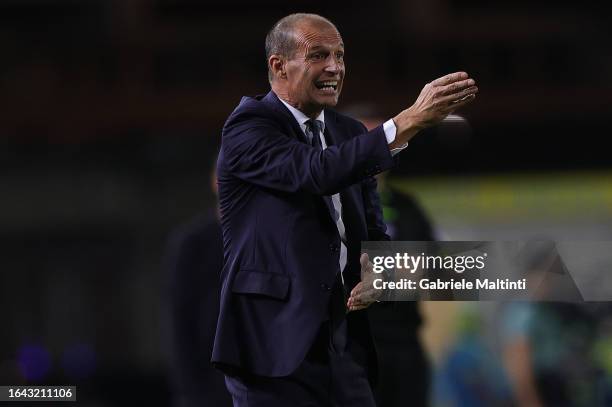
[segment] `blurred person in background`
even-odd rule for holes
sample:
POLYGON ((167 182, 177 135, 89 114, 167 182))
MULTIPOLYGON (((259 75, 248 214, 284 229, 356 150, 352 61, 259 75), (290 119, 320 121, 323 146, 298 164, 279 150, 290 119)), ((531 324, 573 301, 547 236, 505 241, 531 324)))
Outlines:
POLYGON ((399 153, 420 130, 438 123, 452 111, 472 101, 477 91, 474 81, 464 71, 447 75, 426 85, 413 105, 368 133, 361 123, 329 109, 337 104, 344 78, 344 44, 336 27, 327 19, 313 14, 294 14, 281 19, 267 35, 266 44, 271 92, 254 98, 245 97, 226 121, 218 164, 219 199, 225 252, 220 309, 212 361, 226 373, 226 383, 236 406, 335 405, 340 406, 375 406, 370 383, 376 379, 377 364, 365 310, 376 298, 373 289, 361 282, 361 272, 368 269, 366 254, 360 257, 360 242, 366 240, 388 240, 373 176, 394 166, 393 155, 399 153))
POLYGON ((501 339, 503 364, 517 404, 531 407, 550 406, 584 407, 612 405, 612 378, 610 369, 612 357, 610 304, 606 303, 585 302, 553 241, 549 240, 527 241, 520 249, 518 258, 519 266, 529 274, 535 276, 534 283, 538 281, 533 302, 512 302, 501 307, 501 339))
POLYGON ((612 405, 612 378, 610 369, 612 354, 610 323, 610 305, 601 303, 585 303, 581 304, 557 302, 539 302, 509 304, 502 319, 501 341, 503 350, 502 358, 506 373, 517 405, 538 407, 543 406, 564 406, 571 407, 604 406, 612 405))
MULTIPOLYGON (((188 223, 177 228, 170 234, 164 260, 167 283, 166 291, 169 314, 168 326, 170 363, 170 377, 174 395, 174 406, 179 407, 223 407, 232 405, 231 398, 225 387, 223 374, 214 368, 210 362, 219 307, 220 275, 223 262, 223 252, 221 231, 218 212, 216 208, 196 217, 188 223)), ((213 169, 211 179, 212 192, 217 195, 216 174, 213 169)))
MULTIPOLYGON (((417 301, 383 301, 372 304, 368 309, 368 316, 376 349, 379 368, 379 382, 373 390, 378 407, 429 406, 430 376, 430 365, 419 336, 419 331, 423 322, 417 301)), ((389 171, 377 175, 378 187, 385 225, 391 240, 404 241, 437 241, 432 222, 414 197, 395 190, 387 181, 389 171)), ((384 123, 384 117, 378 114, 373 106, 365 105, 357 105, 344 109, 344 113, 362 122, 369 131, 384 123)))
POLYGON ((437 367, 433 379, 432 403, 436 406, 481 407, 514 407, 516 404, 512 397, 512 393, 505 376, 499 350, 491 339, 493 334, 486 314, 490 305, 496 306, 496 303, 476 302, 455 302, 459 309, 453 320, 453 328, 456 332, 455 337, 437 367))

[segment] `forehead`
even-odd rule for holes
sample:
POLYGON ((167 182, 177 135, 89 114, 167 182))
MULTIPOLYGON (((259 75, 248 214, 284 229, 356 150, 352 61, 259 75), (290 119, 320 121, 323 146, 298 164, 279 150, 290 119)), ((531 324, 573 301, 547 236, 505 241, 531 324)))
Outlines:
POLYGON ((309 49, 317 47, 341 48, 345 47, 340 34, 335 27, 324 21, 304 21, 297 25, 294 32, 296 43, 298 49, 309 49))

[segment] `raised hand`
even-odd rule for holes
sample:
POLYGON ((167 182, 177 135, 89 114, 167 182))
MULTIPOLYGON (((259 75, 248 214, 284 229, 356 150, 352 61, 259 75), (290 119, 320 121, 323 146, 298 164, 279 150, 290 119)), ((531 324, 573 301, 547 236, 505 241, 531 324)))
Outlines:
POLYGON ((456 72, 437 79, 425 85, 414 104, 393 118, 397 129, 396 141, 389 147, 393 148, 404 144, 419 131, 438 123, 455 110, 471 102, 475 99, 478 89, 474 80, 465 72, 456 72))

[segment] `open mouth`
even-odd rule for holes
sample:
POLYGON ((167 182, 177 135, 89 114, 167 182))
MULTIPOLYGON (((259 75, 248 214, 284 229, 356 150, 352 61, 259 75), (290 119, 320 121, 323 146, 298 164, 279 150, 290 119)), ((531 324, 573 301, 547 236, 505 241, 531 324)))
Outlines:
POLYGON ((315 85, 319 90, 322 90, 328 92, 334 92, 337 90, 338 86, 338 81, 319 81, 321 82, 316 82, 315 85))

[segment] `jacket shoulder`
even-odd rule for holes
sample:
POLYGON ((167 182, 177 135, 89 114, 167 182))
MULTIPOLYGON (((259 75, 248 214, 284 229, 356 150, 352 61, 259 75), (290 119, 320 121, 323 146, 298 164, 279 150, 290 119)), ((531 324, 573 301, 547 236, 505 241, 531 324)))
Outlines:
POLYGON ((325 114, 330 116, 331 119, 344 126, 356 132, 361 132, 366 131, 366 127, 359 121, 349 116, 332 109, 326 109, 325 114))
POLYGON ((283 119, 282 115, 272 106, 270 102, 266 100, 261 96, 249 97, 251 96, 244 96, 236 107, 229 116, 224 125, 223 129, 225 134, 229 130, 248 122, 250 126, 258 124, 269 125, 277 125, 274 127, 278 127, 278 125, 283 119))
POLYGON ((257 97, 243 96, 238 104, 229 116, 227 120, 228 122, 240 115, 247 114, 272 114, 272 109, 263 102, 257 97))

